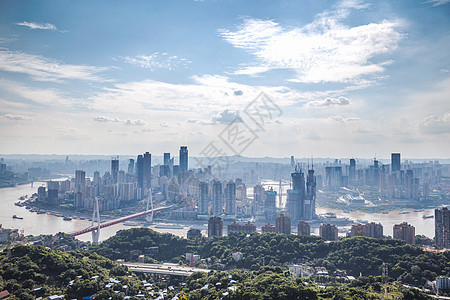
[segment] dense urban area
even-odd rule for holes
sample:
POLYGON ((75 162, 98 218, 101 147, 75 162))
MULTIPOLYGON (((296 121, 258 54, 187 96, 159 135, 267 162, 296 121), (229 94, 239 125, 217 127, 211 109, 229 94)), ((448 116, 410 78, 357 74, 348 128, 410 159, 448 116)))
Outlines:
MULTIPOLYGON (((3 248, 0 271, 0 296, 22 299, 124 299, 255 299, 272 298, 295 299, 423 299, 450 294, 450 213, 448 209, 450 185, 450 165, 437 161, 415 162, 401 159, 400 153, 391 153, 391 161, 349 159, 347 164, 344 160, 306 159, 251 159, 243 157, 213 157, 189 158, 187 146, 181 146, 176 164, 170 153, 154 158, 147 152, 134 158, 89 159, 51 158, 36 160, 11 158, 1 160, 2 186, 13 188, 18 185, 47 180, 45 185, 37 185, 35 193, 14 200, 14 205, 37 215, 51 215, 69 222, 85 220, 89 225, 70 232, 31 236, 16 228, 0 228, 3 248), (332 212, 317 214, 317 206, 331 209, 342 209, 343 213, 358 212, 385 214, 400 210, 402 215, 434 208, 434 214, 422 216, 423 220, 434 219, 435 236, 416 235, 414 223, 401 222, 388 229, 380 223, 335 216, 332 212), (99 242, 101 229, 120 223, 136 228, 121 231, 99 242), (92 232, 92 242, 77 240, 77 236, 92 232), (187 228, 182 237, 163 232, 187 228)), ((8 216, 25 223, 24 215, 8 216)))

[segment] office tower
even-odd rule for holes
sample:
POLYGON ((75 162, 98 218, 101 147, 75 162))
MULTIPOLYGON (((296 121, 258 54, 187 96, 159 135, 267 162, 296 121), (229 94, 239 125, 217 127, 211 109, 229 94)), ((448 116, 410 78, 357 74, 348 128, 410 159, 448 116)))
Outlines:
POLYGON ((233 181, 229 181, 226 186, 225 189, 225 214, 228 215, 235 215, 236 213, 236 185, 233 181))
POLYGON ((283 214, 280 214, 276 219, 275 230, 276 228, 276 233, 281 233, 290 234, 291 232, 291 219, 283 214))
POLYGON ((220 217, 214 216, 208 220, 208 237, 218 236, 222 236, 223 234, 223 221, 220 217))
POLYGON ((212 215, 214 216, 218 216, 222 214, 223 210, 223 199, 222 184, 220 181, 214 180, 212 183, 212 215))
MULTIPOLYGON (((297 221, 304 218, 304 211, 305 189, 305 183, 304 172, 296 170, 295 172, 291 173, 292 189, 287 190, 287 196, 286 205, 287 211, 292 220, 297 221)), ((310 210, 310 204, 309 207, 310 210)))
POLYGON ((257 206, 263 206, 264 204, 264 195, 265 189, 260 185, 255 185, 253 189, 254 201, 257 206))
POLYGON ((163 158, 164 156, 164 165, 167 166, 169 165, 170 161, 170 153, 164 153, 163 158))
POLYGON ((274 220, 276 215, 276 198, 277 192, 273 190, 271 186, 270 190, 265 191, 264 194, 264 211, 265 217, 267 221, 274 220))
POLYGON ((355 184, 356 178, 356 160, 354 159, 350 159, 349 173, 348 175, 349 185, 353 186, 355 184))
POLYGON ((179 165, 173 165, 172 174, 174 176, 176 176, 181 173, 181 169, 179 165))
POLYGON ((393 238, 395 239, 399 239, 405 241, 406 243, 414 245, 415 243, 415 227, 405 222, 402 222, 404 223, 394 225, 393 228, 393 238))
POLYGON ((435 242, 439 249, 450 249, 450 211, 447 207, 439 209, 435 209, 435 242))
POLYGON ((400 153, 391 153, 391 172, 400 171, 401 167, 401 160, 400 153))
POLYGON ((291 167, 293 167, 294 169, 295 165, 295 160, 294 156, 291 156, 291 160, 290 158, 291 163, 291 167))
POLYGON ((319 235, 326 240, 335 241, 339 240, 338 239, 338 229, 335 225, 327 224, 321 224, 321 225, 319 229, 319 235))
POLYGON ((86 184, 85 171, 81 170, 76 170, 75 177, 75 189, 77 190, 81 190, 81 187, 84 187, 86 184))
POLYGON ((316 209, 315 211, 316 203, 316 177, 314 174, 314 170, 310 169, 307 176, 306 183, 306 194, 304 202, 304 216, 303 216, 305 220, 310 220, 315 218, 316 216, 316 209))
POLYGON ((137 178, 138 188, 144 188, 144 171, 143 173, 144 165, 144 160, 143 155, 138 155, 137 157, 136 168, 136 172, 137 178))
POLYGON ((113 182, 113 184, 114 184, 118 183, 118 179, 119 165, 119 157, 117 156, 118 157, 113 157, 111 160, 111 174, 113 182))
POLYGON ((201 215, 208 215, 209 211, 209 204, 210 200, 209 195, 209 184, 206 182, 200 182, 199 185, 199 191, 200 193, 198 203, 198 214, 201 215))
POLYGON ((262 233, 275 233, 276 231, 276 229, 274 225, 270 224, 270 222, 267 224, 263 225, 261 229, 262 233))
POLYGON ((46 188, 44 186, 40 186, 39 188, 38 186, 38 201, 42 203, 46 202, 46 188))
POLYGON ((134 173, 134 163, 135 163, 134 159, 129 159, 128 170, 128 174, 133 175, 134 173))
POLYGON ((184 172, 188 171, 188 150, 186 146, 181 146, 179 152, 179 162, 181 170, 181 172, 184 172))
POLYGON ((143 158, 143 188, 146 189, 150 189, 151 187, 151 181, 152 177, 151 170, 151 155, 149 152, 145 152, 143 158))
POLYGON ((336 189, 342 186, 342 166, 335 166, 331 167, 327 167, 325 168, 326 172, 326 184, 328 189, 331 190, 336 189))
POLYGON ((299 221, 298 224, 298 235, 310 235, 310 230, 311 230, 310 226, 307 222, 301 221, 299 221))
POLYGON ((58 205, 59 203, 58 198, 59 186, 59 182, 55 181, 51 181, 47 182, 47 187, 48 191, 47 196, 47 200, 48 204, 53 205, 58 205))

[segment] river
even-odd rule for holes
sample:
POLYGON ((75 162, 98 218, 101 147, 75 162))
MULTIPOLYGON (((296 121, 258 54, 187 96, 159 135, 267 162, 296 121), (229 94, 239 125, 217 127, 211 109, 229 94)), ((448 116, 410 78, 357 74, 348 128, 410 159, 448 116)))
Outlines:
MULTIPOLYGON (((0 189, 0 223, 5 228, 15 228, 23 231, 24 235, 54 234, 58 232, 70 232, 82 229, 87 227, 92 223, 87 220, 74 219, 71 221, 64 221, 63 218, 45 214, 38 214, 14 205, 20 196, 26 195, 30 196, 35 193, 40 185, 45 185, 45 182, 35 182, 33 186, 29 184, 0 189), (22 219, 12 219, 13 214, 24 218, 22 219)), ((339 217, 346 217, 355 220, 360 219, 383 224, 385 235, 392 235, 392 231, 393 225, 403 222, 407 222, 415 226, 416 230, 416 234, 422 234, 431 238, 434 237, 434 219, 423 219, 422 215, 434 215, 434 209, 429 209, 419 212, 411 212, 408 214, 401 214, 401 211, 393 211, 387 214, 352 212, 346 213, 340 210, 317 207, 317 213, 334 212, 339 217)), ((117 224, 101 230, 100 241, 104 240, 112 236, 119 230, 133 228, 122 224, 117 224)), ((153 224, 149 227, 159 232, 166 232, 174 234, 181 237, 186 237, 188 226, 183 229, 156 228, 153 224)), ((91 241, 91 234, 89 233, 76 237, 84 241, 91 241)), ((278 190, 278 185, 272 184, 274 190, 278 190)), ((286 198, 283 196, 281 206, 283 206, 286 198)), ((248 194, 251 195, 253 191, 249 189, 248 194)), ((313 233, 318 234, 315 228, 313 233)))

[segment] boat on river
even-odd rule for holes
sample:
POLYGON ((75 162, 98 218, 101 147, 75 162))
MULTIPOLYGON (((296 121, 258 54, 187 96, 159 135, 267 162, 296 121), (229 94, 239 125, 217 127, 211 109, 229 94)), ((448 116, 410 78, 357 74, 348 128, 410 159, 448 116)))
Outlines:
POLYGON ((430 216, 423 215, 422 218, 425 219, 434 218, 434 215, 428 215, 430 216))
POLYGON ((66 216, 62 219, 66 221, 70 221, 73 219, 71 217, 67 216, 66 216))
POLYGON ((16 219, 23 219, 23 217, 20 217, 16 215, 12 215, 14 216, 11 218, 16 219))

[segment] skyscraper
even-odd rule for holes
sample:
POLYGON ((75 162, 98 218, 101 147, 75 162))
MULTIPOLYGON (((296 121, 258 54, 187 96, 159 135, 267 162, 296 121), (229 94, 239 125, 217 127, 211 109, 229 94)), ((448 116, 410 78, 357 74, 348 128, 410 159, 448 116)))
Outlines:
POLYGON ((144 160, 143 155, 139 155, 137 156, 136 171, 138 186, 140 188, 144 188, 144 171, 143 173, 144 167, 144 160))
POLYGON ((220 217, 214 216, 208 220, 208 237, 219 236, 219 237, 223 235, 223 221, 220 217))
POLYGON ((113 181, 114 184, 118 183, 118 179, 119 165, 119 160, 118 156, 116 157, 112 157, 111 162, 111 174, 113 181))
POLYGON ((184 172, 188 171, 188 151, 187 146, 181 146, 179 152, 179 160, 180 167, 182 172, 184 172))
POLYGON ((164 153, 164 165, 167 166, 169 165, 170 159, 170 153, 164 153))
POLYGON ((415 243, 415 227, 405 222, 402 222, 404 223, 394 225, 393 228, 393 238, 395 239, 399 239, 405 241, 406 243, 414 245, 415 243))
POLYGON ((227 184, 225 188, 225 214, 230 215, 235 215, 236 213, 236 184, 232 181, 230 180, 227 184))
POLYGON ((391 172, 399 171, 401 168, 401 160, 400 153, 391 153, 391 172))
POLYGON ((307 176, 306 183, 306 194, 304 202, 304 219, 309 220, 314 219, 316 216, 315 205, 316 207, 316 177, 314 174, 314 170, 310 169, 307 176))
POLYGON ((135 163, 134 159, 129 159, 128 170, 128 174, 133 175, 134 173, 134 163, 135 163))
MULTIPOLYGON (((292 220, 297 221, 304 218, 304 214, 305 214, 304 210, 305 190, 305 183, 304 172, 296 170, 295 172, 291 173, 292 186, 292 190, 287 190, 287 197, 286 206, 288 213, 292 220)), ((310 204, 308 207, 310 211, 310 204)))
POLYGON ((279 214, 281 215, 277 216, 276 221, 275 227, 276 229, 276 233, 281 233, 290 234, 291 232, 291 219, 283 214, 279 214))
POLYGON ((151 155, 149 152, 145 152, 143 158, 143 188, 146 189, 150 189, 151 187, 151 181, 152 177, 151 170, 151 155))
POLYGON ((276 215, 276 198, 277 192, 273 190, 271 186, 270 190, 264 191, 264 209, 265 217, 267 221, 274 220, 276 215))
POLYGON ((435 242, 439 249, 450 249, 450 211, 447 207, 439 209, 435 209, 435 242))
POLYGON ((218 216, 222 214, 223 210, 223 199, 222 184, 219 180, 214 180, 212 183, 212 213, 214 216, 218 216))
POLYGON ((353 186, 355 184, 356 176, 356 160, 354 159, 350 159, 349 174, 349 184, 353 186))
POLYGON ((200 182, 199 185, 199 191, 200 193, 198 203, 198 214, 203 215, 208 215, 209 203, 209 184, 206 182, 200 182))

